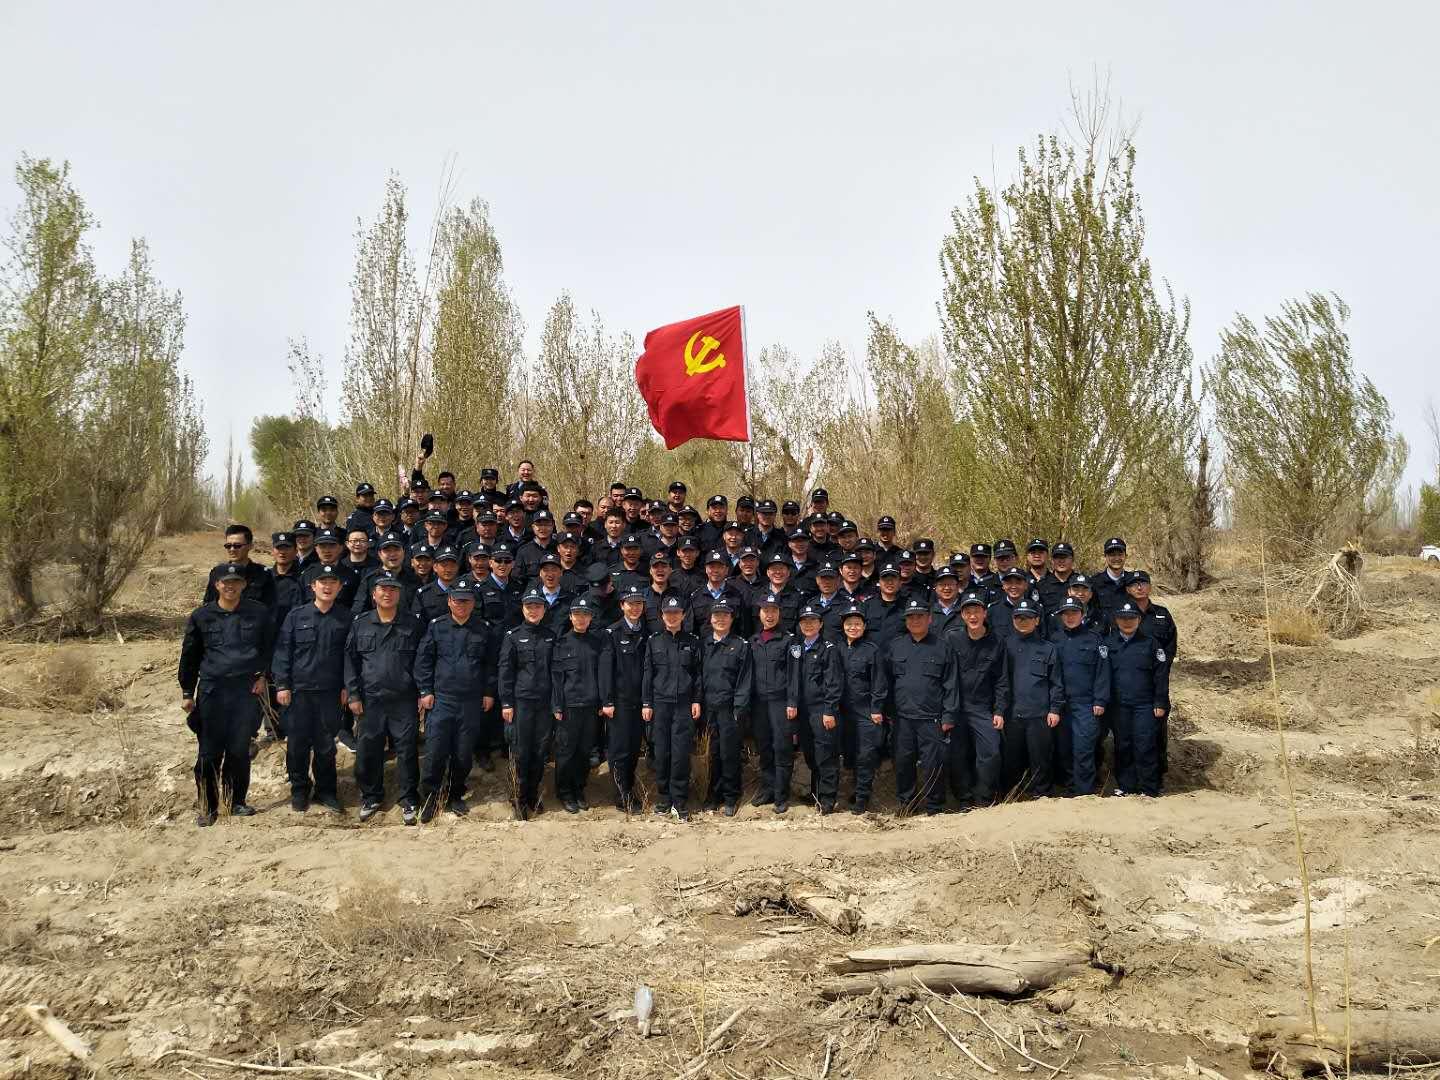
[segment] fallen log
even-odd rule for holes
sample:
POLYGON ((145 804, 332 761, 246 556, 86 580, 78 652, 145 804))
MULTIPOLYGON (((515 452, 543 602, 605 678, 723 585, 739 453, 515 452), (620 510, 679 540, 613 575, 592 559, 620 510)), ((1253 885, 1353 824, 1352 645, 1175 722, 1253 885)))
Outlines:
POLYGON ((804 885, 792 884, 785 887, 785 899, 793 908, 805 912, 844 935, 853 935, 860 927, 863 915, 858 908, 819 890, 804 885))
POLYGON ((1012 996, 1047 988, 1094 964, 1094 949, 1084 942, 1071 942, 1051 947, 971 945, 962 943, 859 950, 827 965, 843 977, 822 982, 817 989, 825 1000, 868 994, 876 988, 889 989, 920 985, 940 993, 955 992, 1012 996))
POLYGON ((1271 1071, 1291 1079, 1326 1071, 1334 1072, 1349 1067, 1359 1070, 1380 1070, 1388 1066, 1440 1065, 1440 1013, 1352 1010, 1348 1015, 1343 1012, 1320 1013, 1318 1044, 1308 1016, 1282 1016, 1260 1020, 1249 1039, 1249 1058, 1253 1069, 1271 1071))

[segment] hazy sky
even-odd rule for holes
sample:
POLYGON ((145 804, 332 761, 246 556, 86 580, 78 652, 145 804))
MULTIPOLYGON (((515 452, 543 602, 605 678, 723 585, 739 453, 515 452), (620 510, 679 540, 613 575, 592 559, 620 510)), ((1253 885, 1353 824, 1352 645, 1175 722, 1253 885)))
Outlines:
MULTIPOLYGON (((22 151, 72 161, 74 180, 104 227, 94 246, 104 269, 117 270, 130 235, 147 236, 161 279, 186 295, 188 362, 204 398, 213 444, 244 440, 252 416, 291 407, 285 341, 302 334, 328 358, 335 385, 345 339, 356 220, 374 215, 389 170, 409 184, 419 247, 446 158, 456 156, 459 199, 488 199, 532 349, 547 307, 562 289, 638 338, 651 326, 734 303, 747 304, 751 347, 780 342, 808 358, 830 337, 862 350, 867 308, 890 317, 913 339, 937 330, 938 244, 975 175, 1009 177, 1017 146, 1063 122, 1069 83, 1088 84, 1097 66, 1139 126, 1139 171, 1154 269, 1193 303, 1192 348, 1206 361, 1235 311, 1259 316, 1304 290, 1337 290, 1350 304, 1356 362, 1385 391, 1412 446, 1411 482, 1432 467, 1420 415, 1426 395, 1440 397, 1440 351, 1434 332, 1440 82, 1434 57, 1440 10, 1428 4, 1216 3, 1051 4, 867 3, 587 4, 575 3, 6 3, 0 9, 0 159, 11 164, 22 151)), ((9 183, 0 189, 6 213, 17 199, 9 183)))

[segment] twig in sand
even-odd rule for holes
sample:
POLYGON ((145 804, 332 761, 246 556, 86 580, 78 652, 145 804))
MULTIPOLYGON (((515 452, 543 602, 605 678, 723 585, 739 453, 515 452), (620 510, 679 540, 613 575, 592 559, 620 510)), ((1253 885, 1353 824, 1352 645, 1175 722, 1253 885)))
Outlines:
POLYGON ((1054 1069, 1054 1066, 1035 1058, 1003 1036, 992 1026, 988 1023, 980 1012, 972 1006, 962 997, 963 1005, 952 1002, 947 1003, 971 1016, 984 1026, 993 1036, 1016 1054, 1035 1065, 1048 1070, 1054 1069))
POLYGON ((271 1074, 292 1074, 320 1072, 350 1077, 356 1080, 380 1080, 378 1076, 351 1070, 338 1066, 311 1064, 288 1066, 271 1066, 206 1056, 197 1052, 177 1048, 164 1051, 156 1061, 172 1056, 181 1056, 214 1066, 271 1074))
POLYGON ((825 1047, 825 1055, 822 1068, 819 1075, 819 1080, 827 1080, 831 1065, 834 1035, 827 1035, 825 1047))
POLYGON ((967 1045, 952 1033, 939 1019, 928 1006, 923 1006, 924 1012, 955 1047, 965 1054, 973 1063, 986 1072, 993 1075, 997 1074, 997 1070, 985 1062, 972 1052, 967 1045))
POLYGON ((699 1074, 707 1063, 709 1056, 716 1048, 724 1036, 748 1009, 748 1003, 737 1008, 719 1025, 707 1037, 700 1053, 690 1060, 682 1069, 677 1080, 686 1080, 699 1074))

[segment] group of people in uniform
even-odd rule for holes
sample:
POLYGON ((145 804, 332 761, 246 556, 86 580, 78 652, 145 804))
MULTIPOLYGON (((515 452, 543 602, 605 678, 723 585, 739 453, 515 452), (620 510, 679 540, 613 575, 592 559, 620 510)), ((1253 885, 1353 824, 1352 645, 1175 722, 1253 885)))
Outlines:
POLYGON ((583 498, 558 515, 528 460, 504 490, 496 469, 484 469, 477 490, 458 490, 448 471, 430 488, 420 462, 395 503, 361 482, 346 520, 334 495, 317 499, 316 514, 270 536, 272 566, 252 561, 253 532, 240 523, 225 529, 225 561, 211 571, 204 600, 187 620, 178 667, 183 709, 198 741, 199 825, 214 824, 222 805, 246 817, 252 743, 264 712, 278 715, 294 811, 316 804, 343 814, 337 788, 337 744, 353 751, 362 822, 383 811, 386 757, 395 756, 393 803, 410 826, 442 811, 464 816, 471 773, 508 760, 512 812, 522 820, 541 812, 544 768, 553 760, 553 797, 569 814, 586 811, 588 778, 606 761, 615 806, 629 813, 641 808, 637 774, 643 760, 653 769, 654 811, 686 821, 692 804, 691 763, 698 738, 709 745, 704 810, 737 814, 747 760, 755 763, 753 805, 789 811, 797 751, 809 768, 807 799, 823 813, 869 811, 881 758, 893 758, 896 798, 903 813, 967 810, 1019 792, 1035 796, 1097 794, 1102 746, 1112 739, 1114 795, 1158 796, 1165 770, 1170 671, 1179 639, 1171 613, 1152 600, 1149 574, 1129 567, 1123 538, 1105 540, 1099 570, 1081 573, 1071 544, 1039 538, 978 543, 941 559, 930 537, 901 545, 893 517, 879 517, 872 540, 815 488, 806 505, 740 496, 710 495, 701 514, 677 480, 660 501, 618 481, 597 505, 583 498))

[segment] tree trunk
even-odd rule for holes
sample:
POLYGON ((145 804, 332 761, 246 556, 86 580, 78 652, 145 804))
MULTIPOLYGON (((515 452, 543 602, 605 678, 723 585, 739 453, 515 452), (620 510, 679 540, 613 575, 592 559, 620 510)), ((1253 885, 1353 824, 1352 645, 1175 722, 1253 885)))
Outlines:
POLYGON ((1352 1010, 1348 1015, 1344 1012, 1320 1013, 1318 1045, 1309 1017, 1283 1016, 1261 1021, 1248 1039, 1251 1068, 1272 1071, 1291 1079, 1318 1072, 1338 1073, 1348 1067, 1366 1071, 1382 1071, 1390 1064, 1410 1066, 1440 1063, 1440 1014, 1381 1010, 1352 1010))
POLYGON ((912 946, 854 951, 827 966, 845 976, 819 985, 820 996, 830 999, 867 994, 877 988, 898 988, 920 984, 938 992, 987 993, 1013 995, 1046 988, 1085 969, 1093 963, 1094 950, 1085 942, 1071 942, 1049 947, 972 945, 967 943, 912 946))

